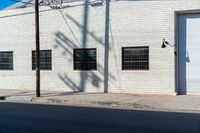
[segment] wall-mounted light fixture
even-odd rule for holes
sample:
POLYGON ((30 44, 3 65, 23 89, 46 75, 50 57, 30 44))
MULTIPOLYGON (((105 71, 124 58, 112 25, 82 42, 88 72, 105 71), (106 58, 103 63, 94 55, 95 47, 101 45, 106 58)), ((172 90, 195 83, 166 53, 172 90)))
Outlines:
MULTIPOLYGON (((161 48, 166 48, 167 46, 167 45, 171 47, 175 47, 177 45, 172 45, 167 41, 166 41, 164 37, 162 43, 161 48)), ((175 57, 176 55, 176 51, 174 51, 175 57)))
POLYGON ((165 40, 165 39, 164 37, 162 43, 161 48, 166 48, 167 46, 167 45, 171 47, 172 47, 176 46, 174 45, 169 44, 169 42, 165 40))

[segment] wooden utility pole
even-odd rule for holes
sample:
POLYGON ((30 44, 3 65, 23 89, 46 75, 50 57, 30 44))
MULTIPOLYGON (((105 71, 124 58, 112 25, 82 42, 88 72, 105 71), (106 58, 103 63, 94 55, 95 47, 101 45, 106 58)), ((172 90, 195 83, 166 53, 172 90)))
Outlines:
POLYGON ((35 0, 35 31, 36 47, 36 51, 35 55, 36 63, 36 97, 40 97, 40 38, 39 33, 40 35, 39 30, 39 4, 38 0, 35 0))

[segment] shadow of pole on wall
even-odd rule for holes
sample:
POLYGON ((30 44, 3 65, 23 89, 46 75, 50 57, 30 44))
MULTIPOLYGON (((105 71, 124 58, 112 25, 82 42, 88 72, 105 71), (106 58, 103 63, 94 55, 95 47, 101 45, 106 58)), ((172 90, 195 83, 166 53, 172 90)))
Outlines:
MULTIPOLYGON (((87 30, 87 35, 91 35, 89 36, 91 37, 98 43, 104 45, 104 42, 101 40, 103 39, 97 36, 91 31, 87 30)), ((82 30, 84 27, 85 26, 81 25, 76 19, 74 19, 71 15, 67 14, 64 16, 68 17, 66 18, 70 20, 82 30)))
MULTIPOLYGON (((65 85, 72 89, 73 92, 82 92, 86 91, 86 85, 87 83, 91 83, 92 85, 98 89, 101 86, 100 81, 104 87, 106 91, 104 92, 108 92, 108 79, 112 79, 115 80, 115 76, 108 72, 108 54, 110 49, 109 48, 109 32, 112 30, 108 27, 110 26, 109 19, 109 12, 107 12, 107 20, 102 24, 108 26, 104 27, 106 30, 103 35, 100 39, 95 33, 90 31, 89 28, 89 24, 88 22, 90 17, 89 16, 89 4, 90 6, 89 0, 85 1, 84 0, 84 4, 82 16, 82 24, 68 14, 64 15, 62 14, 63 19, 65 19, 66 26, 67 26, 72 33, 73 34, 73 38, 71 38, 60 31, 55 32, 55 43, 56 43, 54 47, 56 49, 62 48, 64 50, 61 54, 66 58, 69 63, 72 63, 73 59, 73 52, 72 52, 74 48, 87 48, 88 46, 88 38, 90 37, 98 43, 95 45, 105 45, 105 61, 102 65, 97 63, 97 71, 78 71, 79 77, 80 77, 78 82, 74 81, 74 78, 67 72, 62 72, 58 73, 58 77, 63 81, 65 85), (69 22, 73 22, 80 30, 81 34, 81 41, 77 40, 77 38, 74 33, 73 30, 67 20, 67 19, 72 20, 69 22), (105 38, 105 32, 106 34, 107 41, 105 38), (98 75, 100 74, 101 76, 98 75)), ((109 9, 106 10, 109 11, 109 9)))
POLYGON ((105 47, 104 52, 104 93, 108 93, 108 82, 109 78, 108 80, 109 72, 109 68, 108 70, 109 66, 109 25, 110 9, 110 0, 106 0, 106 8, 105 23, 105 44, 104 49, 105 47))
MULTIPOLYGON (((89 1, 87 0, 85 0, 84 5, 84 14, 83 23, 82 36, 83 34, 82 39, 82 46, 83 48, 87 48, 87 41, 88 25, 88 19, 89 5, 89 1)), ((85 90, 85 85, 88 78, 88 72, 84 71, 80 71, 80 78, 81 76, 80 81, 81 79, 80 84, 80 85, 82 89, 83 93, 85 90)))
MULTIPOLYGON (((58 50, 60 48, 64 51, 60 53, 62 54, 61 55, 70 63, 74 62, 73 61, 73 54, 72 50, 75 48, 78 48, 73 40, 61 32, 56 32, 55 35, 56 36, 55 41, 54 49, 58 50)), ((86 71, 87 75, 86 74, 82 77, 80 78, 85 79, 85 82, 83 82, 85 85, 87 81, 88 82, 92 83, 93 86, 98 88, 100 87, 100 83, 103 83, 104 81, 103 76, 104 78, 104 68, 102 64, 97 63, 98 70, 94 72, 95 71, 86 71), (96 73, 98 73, 102 76, 100 76, 96 73)), ((60 80, 64 82, 64 84, 68 86, 72 91, 76 93, 80 92, 84 92, 83 91, 82 87, 80 83, 81 79, 80 79, 79 83, 77 83, 75 82, 73 77, 70 77, 70 73, 69 75, 68 72, 61 72, 57 74, 60 80)), ((109 76, 107 76, 113 80, 117 79, 115 77, 115 76, 110 73, 109 72, 109 76)))

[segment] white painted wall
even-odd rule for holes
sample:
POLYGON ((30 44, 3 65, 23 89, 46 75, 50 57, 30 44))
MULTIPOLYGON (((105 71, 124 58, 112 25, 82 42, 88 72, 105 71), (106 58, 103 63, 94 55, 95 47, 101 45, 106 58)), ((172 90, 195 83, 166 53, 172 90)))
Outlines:
MULTIPOLYGON (((161 50, 161 45, 163 37, 172 44, 174 43, 174 11, 183 10, 192 10, 200 8, 200 0, 177 0, 175 1, 115 1, 111 2, 111 13, 110 20, 112 32, 110 34, 110 50, 109 67, 110 74, 109 81, 109 92, 140 93, 150 93, 171 94, 175 94, 174 56, 174 49, 170 47, 161 50), (121 71, 121 47, 126 47, 128 46, 149 46, 150 58, 150 71, 121 71)), ((92 92, 103 92, 103 75, 104 49, 103 45, 104 39, 104 27, 105 5, 102 6, 89 8, 89 19, 88 23, 89 27, 88 40, 87 47, 97 48, 98 71, 94 71, 82 72, 73 70, 73 48, 77 47, 81 47, 82 41, 83 6, 79 6, 63 9, 64 19, 60 11, 56 10, 51 10, 45 7, 41 7, 40 19, 41 29, 41 49, 52 49, 52 71, 41 71, 41 88, 44 90, 69 91, 78 90, 82 88, 81 81, 85 86, 85 91, 92 92), (66 23, 67 20, 77 39, 77 41, 72 34, 66 23)), ((31 6, 30 8, 19 9, 4 11, 0 11, 0 51, 10 50, 14 52, 14 71, 0 71, 0 89, 35 89, 35 73, 31 68, 31 51, 35 49, 34 26, 34 10, 31 6)))

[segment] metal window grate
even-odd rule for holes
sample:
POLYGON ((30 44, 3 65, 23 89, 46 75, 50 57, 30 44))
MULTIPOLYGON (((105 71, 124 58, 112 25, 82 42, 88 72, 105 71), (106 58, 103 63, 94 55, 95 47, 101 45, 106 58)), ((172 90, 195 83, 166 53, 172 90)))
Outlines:
MULTIPOLYGON (((41 50, 40 53, 40 69, 43 70, 51 70, 52 68, 52 57, 51 50, 41 50)), ((32 70, 35 70, 36 68, 36 52, 34 51, 32 51, 32 70)))
POLYGON ((0 70, 13 70, 13 52, 9 51, 10 52, 0 52, 0 70))
POLYGON ((144 46, 140 47, 123 47, 122 50, 122 70, 148 70, 149 68, 149 47, 147 46, 144 46))
POLYGON ((97 68, 96 53, 96 48, 85 48, 83 49, 74 49, 74 70, 96 70, 97 68))

